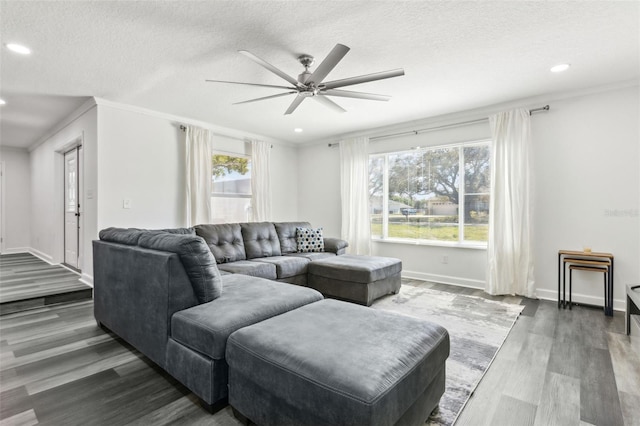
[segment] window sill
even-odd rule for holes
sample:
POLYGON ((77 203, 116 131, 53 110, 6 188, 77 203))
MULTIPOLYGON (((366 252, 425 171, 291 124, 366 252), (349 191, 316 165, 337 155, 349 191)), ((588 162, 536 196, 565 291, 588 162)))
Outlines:
POLYGON ((456 242, 438 241, 420 240, 416 240, 393 238, 381 239, 383 238, 372 238, 371 241, 375 243, 396 244, 410 245, 427 246, 432 246, 452 248, 457 248, 481 250, 487 250, 487 242, 456 242))

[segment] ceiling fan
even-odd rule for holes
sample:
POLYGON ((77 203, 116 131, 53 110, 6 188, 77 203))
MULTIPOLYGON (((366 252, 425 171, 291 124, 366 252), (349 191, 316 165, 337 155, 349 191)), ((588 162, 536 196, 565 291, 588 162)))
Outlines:
POLYGON ((404 75, 404 69, 397 69, 326 82, 324 80, 351 48, 341 44, 337 44, 322 62, 321 62, 312 73, 309 69, 314 62, 314 57, 309 55, 300 55, 297 60, 306 68, 296 79, 255 55, 245 50, 238 51, 255 62, 288 82, 292 86, 284 86, 216 80, 205 80, 209 82, 238 84, 273 88, 286 89, 287 92, 235 103, 242 104, 296 94, 295 98, 285 113, 285 115, 291 114, 305 98, 311 97, 328 107, 340 112, 346 112, 346 110, 331 100, 327 96, 355 98, 382 101, 388 101, 390 96, 337 89, 347 86, 400 76, 404 75))

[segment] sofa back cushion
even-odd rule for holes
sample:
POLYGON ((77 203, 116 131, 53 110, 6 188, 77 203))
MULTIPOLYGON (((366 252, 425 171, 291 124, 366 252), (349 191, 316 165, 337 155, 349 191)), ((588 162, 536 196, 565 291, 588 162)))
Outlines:
POLYGON ((141 235, 146 232, 161 232, 173 234, 188 235, 196 235, 194 228, 176 228, 156 230, 150 230, 134 228, 120 228, 110 227, 99 231, 99 239, 101 240, 123 244, 130 245, 138 245, 138 241, 141 235))
POLYGON ((163 251, 172 252, 178 254, 185 270, 191 282, 192 287, 200 303, 207 303, 219 297, 222 292, 222 280, 216 265, 216 261, 204 240, 198 236, 186 234, 181 234, 153 231, 141 233, 138 242, 140 247, 163 251))
POLYGON ((273 223, 269 222, 254 222, 252 223, 241 223, 242 236, 244 241, 244 245, 247 259, 251 259, 281 255, 280 242, 273 223))
POLYGON ((278 237, 282 254, 295 253, 297 251, 296 228, 311 228, 310 222, 280 222, 274 224, 278 237))
POLYGON ((217 263, 227 263, 246 259, 245 248, 240 225, 236 223, 232 224, 208 224, 196 225, 194 228, 197 235, 203 238, 215 258, 217 263))

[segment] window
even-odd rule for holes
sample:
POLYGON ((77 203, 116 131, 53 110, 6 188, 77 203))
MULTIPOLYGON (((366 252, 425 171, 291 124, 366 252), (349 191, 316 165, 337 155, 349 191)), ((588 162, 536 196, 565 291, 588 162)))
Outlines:
POLYGON ((402 240, 476 244, 486 242, 488 238, 488 227, 490 191, 490 146, 488 141, 389 153, 370 156, 369 173, 370 216, 372 235, 374 239, 402 240))
POLYGON ((237 154, 215 153, 212 157, 212 181, 211 207, 212 223, 224 223, 245 222, 251 220, 251 161, 250 157, 237 154))

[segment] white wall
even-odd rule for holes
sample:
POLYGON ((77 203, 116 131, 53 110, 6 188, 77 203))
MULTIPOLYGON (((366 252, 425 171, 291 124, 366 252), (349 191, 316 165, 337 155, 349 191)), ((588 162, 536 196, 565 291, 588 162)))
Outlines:
POLYGON ((30 250, 51 263, 61 263, 64 257, 63 190, 63 153, 78 142, 82 143, 81 155, 84 164, 83 185, 83 194, 81 194, 81 232, 83 237, 80 243, 79 264, 84 279, 91 283, 92 272, 91 241, 97 237, 96 219, 97 211, 97 110, 92 101, 82 107, 79 112, 73 113, 74 117, 60 124, 59 128, 34 148, 31 148, 30 157, 31 183, 30 250))
MULTIPOLYGON (((557 253, 559 249, 582 249, 583 244, 590 244, 594 251, 612 252, 615 257, 615 287, 616 309, 623 309, 625 283, 640 282, 640 218, 638 214, 640 203, 638 104, 638 86, 633 86, 584 95, 549 100, 552 110, 532 116, 534 148, 536 284, 539 296, 554 300, 557 296, 557 253), (610 211, 618 212, 619 216, 607 215, 610 211)), ((482 288, 486 279, 486 250, 479 249, 376 242, 373 246, 374 255, 400 257, 403 261, 403 276, 482 288), (448 263, 442 263, 443 256, 448 256, 448 263)), ((298 191, 300 220, 310 220, 314 226, 324 226, 328 235, 340 235, 340 201, 339 150, 324 143, 301 147, 299 153, 300 173, 298 191)), ((371 153, 401 150, 416 146, 439 145, 490 138, 488 122, 372 142, 370 146, 371 153)), ((602 304, 602 275, 576 273, 575 301, 602 304)), ((377 133, 393 133, 432 126, 427 122, 388 129, 375 129, 377 133)), ((537 107, 543 104, 539 99, 510 104, 507 109, 519 106, 537 107)), ((461 114, 453 122, 482 116, 481 110, 461 114)), ((498 111, 493 107, 484 111, 484 116, 498 111)))
MULTIPOLYGON (((30 182, 27 192, 11 185, 13 191, 30 194, 30 215, 21 215, 28 218, 26 248, 51 263, 63 262, 63 152, 80 139, 84 164, 81 226, 83 230, 81 265, 84 280, 91 283, 93 273, 91 241, 97 238, 99 230, 110 226, 125 227, 158 228, 186 226, 184 166, 184 133, 178 127, 181 118, 97 99, 86 104, 59 125, 49 136, 32 148, 29 155, 23 154, 28 177, 21 182, 30 182), (124 199, 130 200, 130 209, 123 209, 124 199)), ((297 148, 269 140, 274 146, 272 153, 272 179, 274 220, 296 220, 298 213, 295 195, 297 191, 297 148)), ((220 136, 219 141, 224 149, 244 153, 244 142, 220 136)), ((202 126, 224 131, 232 137, 261 137, 236 130, 222 128, 206 123, 194 123, 202 126)))
MULTIPOLYGON (((638 86, 552 102, 550 112, 535 117, 532 122, 535 162, 535 275, 539 296, 554 299, 557 294, 557 253, 559 249, 580 250, 587 244, 595 251, 612 253, 615 257, 615 284, 614 295, 617 308, 622 309, 625 296, 625 284, 640 282, 640 234, 639 135, 639 107, 638 86)), ((603 290, 602 274, 577 271, 574 275, 575 300, 595 304, 601 303, 603 290)))
POLYGON ((272 214, 272 221, 295 221, 299 218, 298 205, 298 177, 301 173, 298 162, 298 149, 289 145, 273 143, 273 148, 271 154, 271 162, 270 166, 271 172, 272 214))
MULTIPOLYGON (((98 217, 98 229, 112 226, 154 228, 186 226, 185 166, 185 134, 180 129, 175 117, 115 104, 99 104, 99 150, 98 154, 100 199, 98 217), (126 198, 131 201, 131 209, 123 209, 123 202, 126 198)), ((273 221, 295 220, 298 216, 296 195, 297 190, 297 179, 296 148, 270 140, 273 146, 271 157, 273 204, 273 221)), ((243 154, 247 153, 247 146, 242 140, 234 139, 242 136, 242 131, 226 129, 231 137, 215 136, 214 141, 217 149, 243 154)), ((205 127, 213 127, 203 123, 199 123, 205 127)))
POLYGON ((181 143, 185 137, 177 126, 167 119, 111 106, 98 105, 98 185, 99 189, 98 228, 118 227, 163 228, 185 226, 185 215, 184 150, 181 143), (130 209, 123 208, 124 199, 130 200, 130 209))
POLYGON ((298 220, 310 222, 313 227, 324 227, 324 236, 340 237, 341 231, 340 171, 339 162, 339 151, 337 147, 329 148, 326 143, 316 145, 299 147, 298 160, 299 169, 297 197, 298 201, 298 220))
POLYGON ((0 160, 3 164, 3 177, 2 199, 3 211, 2 223, 3 253, 27 251, 30 245, 30 222, 31 184, 29 152, 25 149, 19 149, 7 147, 0 147, 0 160))

